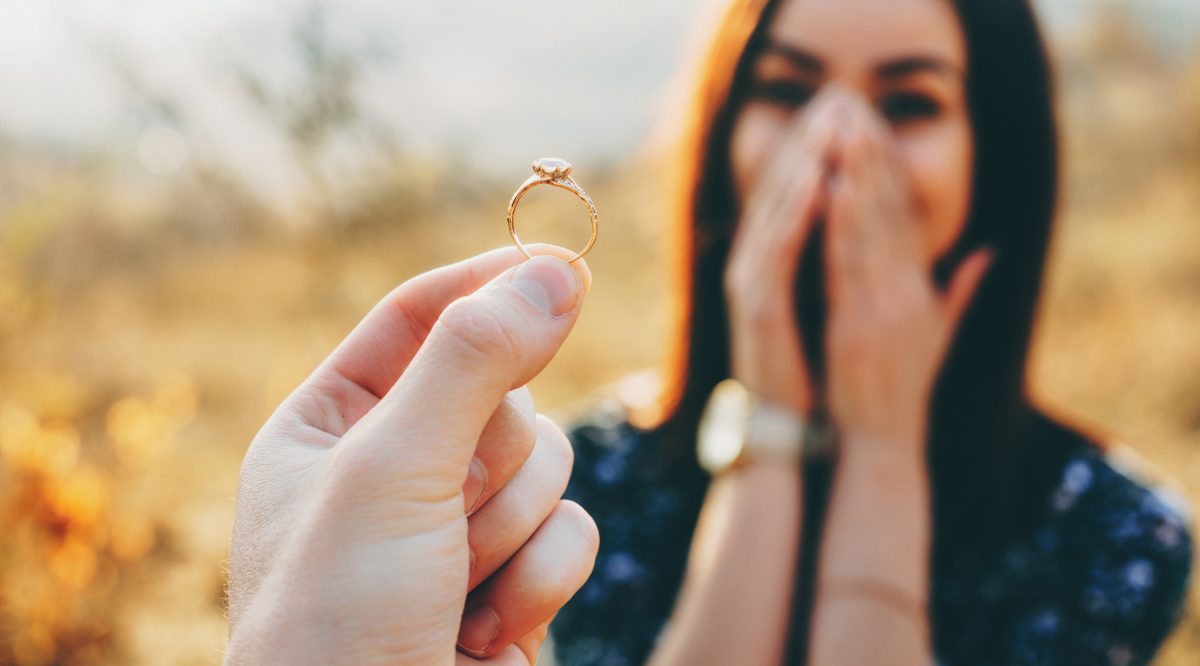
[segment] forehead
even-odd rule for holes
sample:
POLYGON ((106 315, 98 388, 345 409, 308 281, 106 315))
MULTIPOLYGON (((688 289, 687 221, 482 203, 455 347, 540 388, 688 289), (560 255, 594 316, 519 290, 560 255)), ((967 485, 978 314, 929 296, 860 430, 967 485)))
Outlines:
POLYGON ((949 0, 783 0, 768 31, 774 41, 803 48, 838 68, 868 68, 881 61, 915 53, 937 57, 964 70, 966 65, 966 46, 957 16, 949 0))

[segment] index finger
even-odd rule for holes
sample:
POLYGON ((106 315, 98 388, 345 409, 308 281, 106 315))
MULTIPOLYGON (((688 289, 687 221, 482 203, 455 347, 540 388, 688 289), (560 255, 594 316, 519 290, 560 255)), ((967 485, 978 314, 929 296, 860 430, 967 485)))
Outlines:
MULTIPOLYGON (((317 400, 321 406, 319 422, 309 424, 340 437, 388 392, 410 363, 445 307, 455 300, 474 292, 508 269, 527 260, 518 248, 509 245, 414 277, 394 289, 378 303, 304 383, 298 394, 317 400)), ((569 260, 575 253, 561 247, 547 244, 531 244, 526 247, 535 255, 546 254, 569 260)), ((585 295, 591 285, 591 273, 585 261, 580 260, 572 264, 582 280, 585 295)))
POLYGON ((824 147, 828 142, 832 117, 838 114, 843 94, 835 85, 820 93, 804 111, 796 115, 773 152, 764 170, 751 190, 746 206, 770 212, 785 207, 797 180, 806 181, 810 173, 821 169, 826 158, 824 147), (806 171, 801 178, 797 178, 797 166, 806 171), (819 132, 812 131, 815 124, 819 132))
MULTIPOLYGON (((386 494, 387 501, 376 506, 393 506, 399 501, 444 505, 462 515, 461 489, 468 474, 469 463, 487 421, 507 392, 530 381, 549 363, 570 332, 581 311, 585 297, 579 273, 559 257, 538 256, 500 274, 487 285, 446 305, 407 369, 385 396, 342 437, 336 446, 337 469, 355 479, 351 502, 370 511, 372 502, 364 502, 359 492, 386 494)), ((430 515, 394 524, 385 522, 404 516, 384 516, 383 531, 428 529, 430 515)))

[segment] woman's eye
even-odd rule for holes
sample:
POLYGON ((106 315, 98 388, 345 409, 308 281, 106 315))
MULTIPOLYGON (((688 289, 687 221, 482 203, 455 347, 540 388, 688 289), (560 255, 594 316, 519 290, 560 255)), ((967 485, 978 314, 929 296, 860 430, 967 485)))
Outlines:
POLYGON ((790 81, 760 81, 754 81, 750 96, 770 103, 788 107, 796 107, 807 103, 814 95, 813 87, 790 81))
POLYGON ((892 93, 885 96, 879 101, 880 111, 890 122, 899 124, 936 117, 940 111, 940 106, 937 101, 926 95, 917 93, 892 93))

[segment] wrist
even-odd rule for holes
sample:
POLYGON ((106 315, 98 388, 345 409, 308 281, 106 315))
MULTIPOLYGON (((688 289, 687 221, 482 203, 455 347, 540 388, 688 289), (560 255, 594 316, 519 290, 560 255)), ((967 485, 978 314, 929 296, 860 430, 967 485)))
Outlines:
POLYGON ((777 488, 789 488, 798 485, 803 477, 801 466, 796 464, 785 464, 775 460, 766 458, 749 457, 740 461, 736 465, 729 468, 720 478, 727 478, 739 485, 754 487, 764 485, 777 488))
POLYGON ((854 424, 838 425, 838 432, 840 449, 844 454, 873 459, 877 458, 899 462, 907 459, 923 461, 926 451, 927 429, 922 421, 910 421, 912 422, 866 428, 855 428, 854 424))
POLYGON ((844 438, 839 449, 838 476, 849 476, 868 479, 875 483, 885 483, 896 480, 903 481, 924 481, 927 476, 927 466, 924 447, 901 442, 896 440, 868 439, 851 435, 844 438))
POLYGON ((715 385, 698 425, 697 452, 702 467, 714 476, 755 462, 759 467, 799 468, 805 452, 805 443, 810 437, 811 425, 791 409, 765 401, 753 391, 736 379, 727 379, 715 385))
POLYGON ((730 323, 735 333, 753 335, 759 332, 763 326, 782 328, 786 326, 794 326, 794 305, 786 290, 766 289, 757 287, 751 290, 743 290, 727 291, 726 298, 729 305, 729 313, 730 323))

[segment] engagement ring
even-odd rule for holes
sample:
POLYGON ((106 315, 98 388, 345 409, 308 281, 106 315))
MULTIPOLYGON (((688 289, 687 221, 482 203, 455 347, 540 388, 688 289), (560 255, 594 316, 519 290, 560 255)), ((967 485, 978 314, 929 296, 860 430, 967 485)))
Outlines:
POLYGON ((533 175, 524 182, 513 195, 508 207, 507 218, 508 231, 513 241, 526 257, 532 256, 519 238, 515 226, 515 214, 517 206, 526 192, 538 185, 550 185, 572 192, 587 206, 591 224, 591 236, 585 247, 567 262, 572 264, 588 253, 595 243, 598 233, 598 213, 595 205, 587 193, 571 177, 573 166, 564 160, 556 158, 541 158, 532 163, 533 175))

